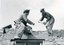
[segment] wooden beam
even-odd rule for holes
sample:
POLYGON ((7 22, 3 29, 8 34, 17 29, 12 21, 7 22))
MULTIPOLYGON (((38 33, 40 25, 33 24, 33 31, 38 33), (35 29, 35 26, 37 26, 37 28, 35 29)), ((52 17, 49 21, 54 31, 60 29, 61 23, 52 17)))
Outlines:
POLYGON ((11 41, 16 41, 16 43, 41 43, 46 40, 44 39, 11 39, 11 41))

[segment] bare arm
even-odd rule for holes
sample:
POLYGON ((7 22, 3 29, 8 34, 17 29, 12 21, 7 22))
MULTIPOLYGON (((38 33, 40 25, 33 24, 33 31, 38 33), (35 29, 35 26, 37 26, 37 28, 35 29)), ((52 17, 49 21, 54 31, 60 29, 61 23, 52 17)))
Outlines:
POLYGON ((30 24, 34 25, 34 23, 28 19, 27 22, 30 24))
POLYGON ((45 20, 44 19, 44 15, 43 14, 40 20, 41 21, 45 20))

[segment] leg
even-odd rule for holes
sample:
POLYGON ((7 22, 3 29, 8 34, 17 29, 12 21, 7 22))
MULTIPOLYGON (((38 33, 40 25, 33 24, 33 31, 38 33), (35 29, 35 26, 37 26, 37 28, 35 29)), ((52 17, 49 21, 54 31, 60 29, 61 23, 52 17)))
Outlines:
MULTIPOLYGON (((23 31, 25 27, 23 23, 20 24, 19 23, 17 28, 15 28, 16 34, 14 35, 18 37, 21 35, 19 34, 23 35, 23 31)), ((16 38, 17 37, 15 37, 15 38, 16 38)), ((22 36, 21 36, 21 37, 22 37, 22 36)))
POLYGON ((52 35, 53 33, 52 29, 53 25, 48 25, 50 26, 46 26, 47 30, 49 35, 52 35))
POLYGON ((30 32, 27 32, 31 34, 32 32, 32 27, 27 25, 27 30, 30 32))
POLYGON ((48 34, 53 35, 53 31, 52 30, 54 22, 54 19, 52 19, 47 23, 46 28, 48 32, 48 34))
POLYGON ((32 27, 31 27, 27 25, 24 31, 24 33, 29 35, 32 34, 32 27))

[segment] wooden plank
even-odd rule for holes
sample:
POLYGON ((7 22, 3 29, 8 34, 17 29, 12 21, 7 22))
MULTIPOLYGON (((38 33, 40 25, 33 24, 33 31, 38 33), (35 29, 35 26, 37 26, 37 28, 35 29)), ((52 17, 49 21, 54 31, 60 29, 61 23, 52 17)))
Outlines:
POLYGON ((11 41, 16 41, 16 43, 41 43, 46 40, 44 39, 11 39, 11 41))

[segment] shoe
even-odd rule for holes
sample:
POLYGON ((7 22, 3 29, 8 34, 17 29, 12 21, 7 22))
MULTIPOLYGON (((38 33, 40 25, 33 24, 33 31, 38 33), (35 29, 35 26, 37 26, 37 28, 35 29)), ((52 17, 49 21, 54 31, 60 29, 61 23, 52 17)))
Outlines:
POLYGON ((53 33, 49 33, 48 37, 49 36, 53 36, 53 33))
POLYGON ((15 36, 14 39, 19 38, 21 37, 15 36))

